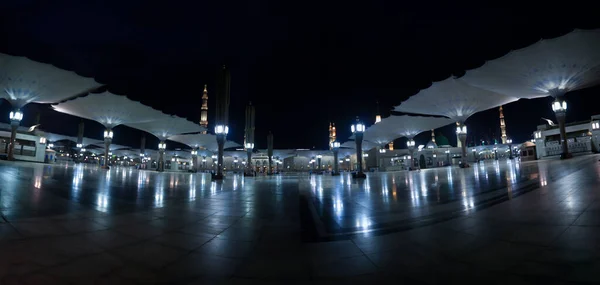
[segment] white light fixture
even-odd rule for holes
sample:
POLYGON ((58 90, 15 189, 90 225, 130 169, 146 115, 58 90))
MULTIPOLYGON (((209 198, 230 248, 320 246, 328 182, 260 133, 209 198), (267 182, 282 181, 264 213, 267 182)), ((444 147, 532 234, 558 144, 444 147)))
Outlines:
POLYGON ((86 152, 86 149, 85 148, 81 148, 80 152, 81 151, 82 152, 86 152))
POLYGON ((352 133, 358 132, 356 133, 361 133, 365 131, 365 125, 359 122, 354 123, 356 124, 351 125, 351 129, 352 133))
POLYGON ((349 162, 351 160, 348 158, 346 158, 345 161, 349 162))
POLYGON ((596 121, 594 122, 592 122, 592 130, 595 130, 600 129, 600 122, 596 121))
POLYGON ((15 111, 11 111, 9 115, 9 117, 11 121, 15 121, 20 122, 23 118, 23 113, 21 111, 17 110, 15 111))
POLYGON ((40 137, 39 142, 41 144, 45 144, 46 142, 46 138, 44 137, 40 137))
POLYGON ((246 142, 245 147, 247 150, 252 150, 254 147, 254 143, 247 143, 246 142))
POLYGON ((48 143, 48 148, 53 148, 54 146, 53 142, 52 144, 51 142, 49 145, 48 143))
POLYGON ((565 112, 567 109, 567 105, 566 101, 563 100, 561 101, 557 99, 557 100, 552 103, 552 110, 555 112, 565 112))
POLYGON ((414 147, 415 145, 415 141, 411 139, 407 141, 407 147, 414 147))
POLYGON ((113 131, 111 130, 105 130, 104 133, 104 138, 107 139, 112 139, 113 137, 113 131))
POLYGON ((322 154, 321 156, 320 154, 316 156, 319 160, 320 159, 322 158, 322 154))
POLYGON ((535 139, 541 139, 542 136, 541 131, 537 131, 533 133, 535 134, 534 135, 535 139))
POLYGON ((366 152, 365 154, 364 152, 363 157, 368 157, 369 156, 366 152))
POLYGON ((75 146, 78 148, 82 148, 84 146, 80 143, 79 143, 75 146))
POLYGON ((510 144, 512 144, 512 139, 507 139, 507 143, 510 144))
POLYGON ((215 127, 215 134, 228 134, 228 132, 229 130, 227 125, 218 125, 216 126, 215 127))
POLYGON ((341 144, 339 142, 335 141, 330 143, 331 148, 339 148, 341 144))
POLYGON ((379 153, 386 153, 386 149, 379 149, 379 153))
POLYGON ((166 143, 162 142, 160 142, 158 146, 158 149, 161 150, 165 150, 166 148, 166 143))
POLYGON ((457 134, 465 134, 467 133, 467 129, 466 125, 461 126, 457 126, 456 131, 457 134))
POLYGON ((191 153, 191 155, 196 156, 197 154, 197 150, 192 150, 191 153))

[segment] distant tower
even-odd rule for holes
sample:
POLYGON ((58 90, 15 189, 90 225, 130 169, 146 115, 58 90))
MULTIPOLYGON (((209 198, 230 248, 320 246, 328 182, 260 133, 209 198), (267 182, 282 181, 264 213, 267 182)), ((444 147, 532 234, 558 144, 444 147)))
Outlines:
POLYGON ((394 141, 391 141, 388 145, 388 149, 390 150, 394 150, 394 141))
POLYGON ((336 131, 335 124, 330 122, 329 129, 329 142, 331 147, 331 143, 333 143, 336 139, 336 131))
POLYGON ((506 129, 504 117, 503 112, 503 108, 501 105, 499 108, 500 122, 501 136, 502 144, 506 144, 507 140, 506 129))
MULTIPOLYGON (((208 99, 207 88, 207 84, 206 86, 205 84, 203 93, 202 98, 201 114, 200 125, 205 128, 208 128, 208 119, 207 115, 208 109, 208 102, 207 104, 208 99)), ((206 134, 206 131, 204 131, 203 134, 206 134)))
POLYGON ((381 116, 379 110, 379 104, 377 100, 377 111, 375 120, 375 124, 381 122, 381 116))
POLYGON ((434 129, 432 129, 431 132, 431 138, 432 142, 436 143, 434 142, 437 142, 435 140, 435 136, 434 129))

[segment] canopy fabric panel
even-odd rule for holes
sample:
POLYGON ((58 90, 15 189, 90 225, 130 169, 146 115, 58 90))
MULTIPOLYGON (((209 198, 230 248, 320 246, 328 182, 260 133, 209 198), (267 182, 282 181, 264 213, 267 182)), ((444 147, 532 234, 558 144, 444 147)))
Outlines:
MULTIPOLYGON (((78 141, 77 137, 68 136, 47 132, 39 132, 39 136, 44 136, 48 141, 53 142, 64 140, 73 141, 71 142, 76 142, 78 141)), ((91 145, 100 144, 104 142, 101 140, 84 137, 83 138, 82 143, 84 146, 91 145)))
POLYGON ((456 122, 463 122, 469 117, 475 113, 513 102, 518 100, 518 98, 505 95, 470 85, 459 79, 451 77, 442 81, 434 82, 431 87, 422 90, 418 93, 399 105, 394 110, 398 112, 432 115, 445 116, 456 122))
POLYGON ((383 119, 378 123, 370 127, 365 130, 363 138, 368 141, 372 142, 379 145, 384 145, 398 138, 403 137, 412 138, 422 132, 425 131, 442 127, 454 123, 454 121, 447 118, 433 117, 415 116, 404 115, 400 116, 391 116, 383 119))
MULTIPOLYGON (((340 152, 342 148, 347 148, 355 150, 356 148, 356 142, 352 140, 350 140, 345 142, 340 145, 340 152)), ((362 145, 362 149, 365 150, 369 150, 378 146, 380 146, 378 144, 367 141, 363 139, 362 145)))
POLYGON ((55 103, 97 88, 102 85, 93 79, 80 76, 74 72, 61 69, 49 64, 37 62, 29 59, 25 57, 15 56, 0 53, 0 91, 0 97, 9 101, 14 108, 20 108, 27 104, 32 102, 39 103, 55 103))
POLYGON ((108 128, 112 128, 122 124, 128 124, 152 121, 169 115, 165 114, 160 111, 136 101, 130 100, 126 96, 116 95, 108 92, 98 93, 90 94, 86 96, 63 102, 53 106, 56 111, 96 121, 108 128))
POLYGON ((201 132, 207 130, 200 125, 183 118, 173 115, 166 115, 159 117, 154 120, 150 121, 133 123, 125 123, 127 126, 141 130, 145 131, 155 136, 161 140, 166 140, 171 136, 186 133, 196 133, 201 132))
MULTIPOLYGON (((185 134, 181 135, 174 135, 168 138, 169 140, 185 144, 193 148, 197 147, 206 149, 213 152, 218 150, 218 145, 216 140, 216 136, 212 134, 185 134)), ((231 141, 226 141, 224 147, 225 149, 230 148, 236 147, 240 147, 241 145, 231 141)))
POLYGON ((545 97, 551 95, 549 91, 557 88, 562 89, 566 92, 594 85, 600 83, 600 29, 593 30, 577 30, 556 38, 541 40, 530 46, 511 52, 500 58, 488 61, 481 67, 468 71, 461 79, 474 86, 519 98, 532 98, 545 97))

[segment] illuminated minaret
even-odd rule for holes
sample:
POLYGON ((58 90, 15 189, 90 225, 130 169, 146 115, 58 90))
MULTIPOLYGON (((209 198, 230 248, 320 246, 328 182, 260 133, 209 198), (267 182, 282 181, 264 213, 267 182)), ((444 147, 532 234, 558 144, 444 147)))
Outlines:
MULTIPOLYGON (((207 85, 206 86, 205 84, 203 93, 202 98, 201 114, 200 125, 205 128, 208 128, 208 116, 207 118, 208 107, 207 100, 208 102, 207 85)), ((202 133, 206 134, 206 130, 202 133)))
POLYGON ((432 129, 431 132, 431 139, 433 143, 437 142, 435 140, 435 136, 434 129, 432 129))
POLYGON ((330 147, 333 142, 335 142, 336 138, 336 131, 335 124, 330 122, 329 129, 329 143, 330 147))
POLYGON ((377 112, 375 120, 375 124, 381 122, 381 116, 379 110, 379 104, 377 100, 377 112))
POLYGON ((391 141, 388 145, 388 149, 390 150, 394 150, 394 141, 391 141))
POLYGON ((503 112, 503 108, 501 105, 499 108, 500 117, 500 121, 501 137, 502 144, 506 144, 507 143, 507 139, 505 122, 503 112))

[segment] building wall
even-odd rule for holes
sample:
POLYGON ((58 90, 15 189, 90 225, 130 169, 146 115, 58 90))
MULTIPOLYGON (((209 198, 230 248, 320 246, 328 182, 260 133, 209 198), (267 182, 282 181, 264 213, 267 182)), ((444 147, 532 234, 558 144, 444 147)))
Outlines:
MULTIPOLYGON (((569 152, 576 154, 596 152, 600 149, 600 129, 594 129, 591 125, 595 122, 600 122, 600 115, 594 115, 589 122, 566 126, 567 140, 569 152)), ((562 148, 560 140, 560 131, 558 127, 559 126, 539 125, 533 135, 536 146, 536 153, 537 159, 541 159, 545 157, 551 157, 560 155, 562 151, 562 148)))

